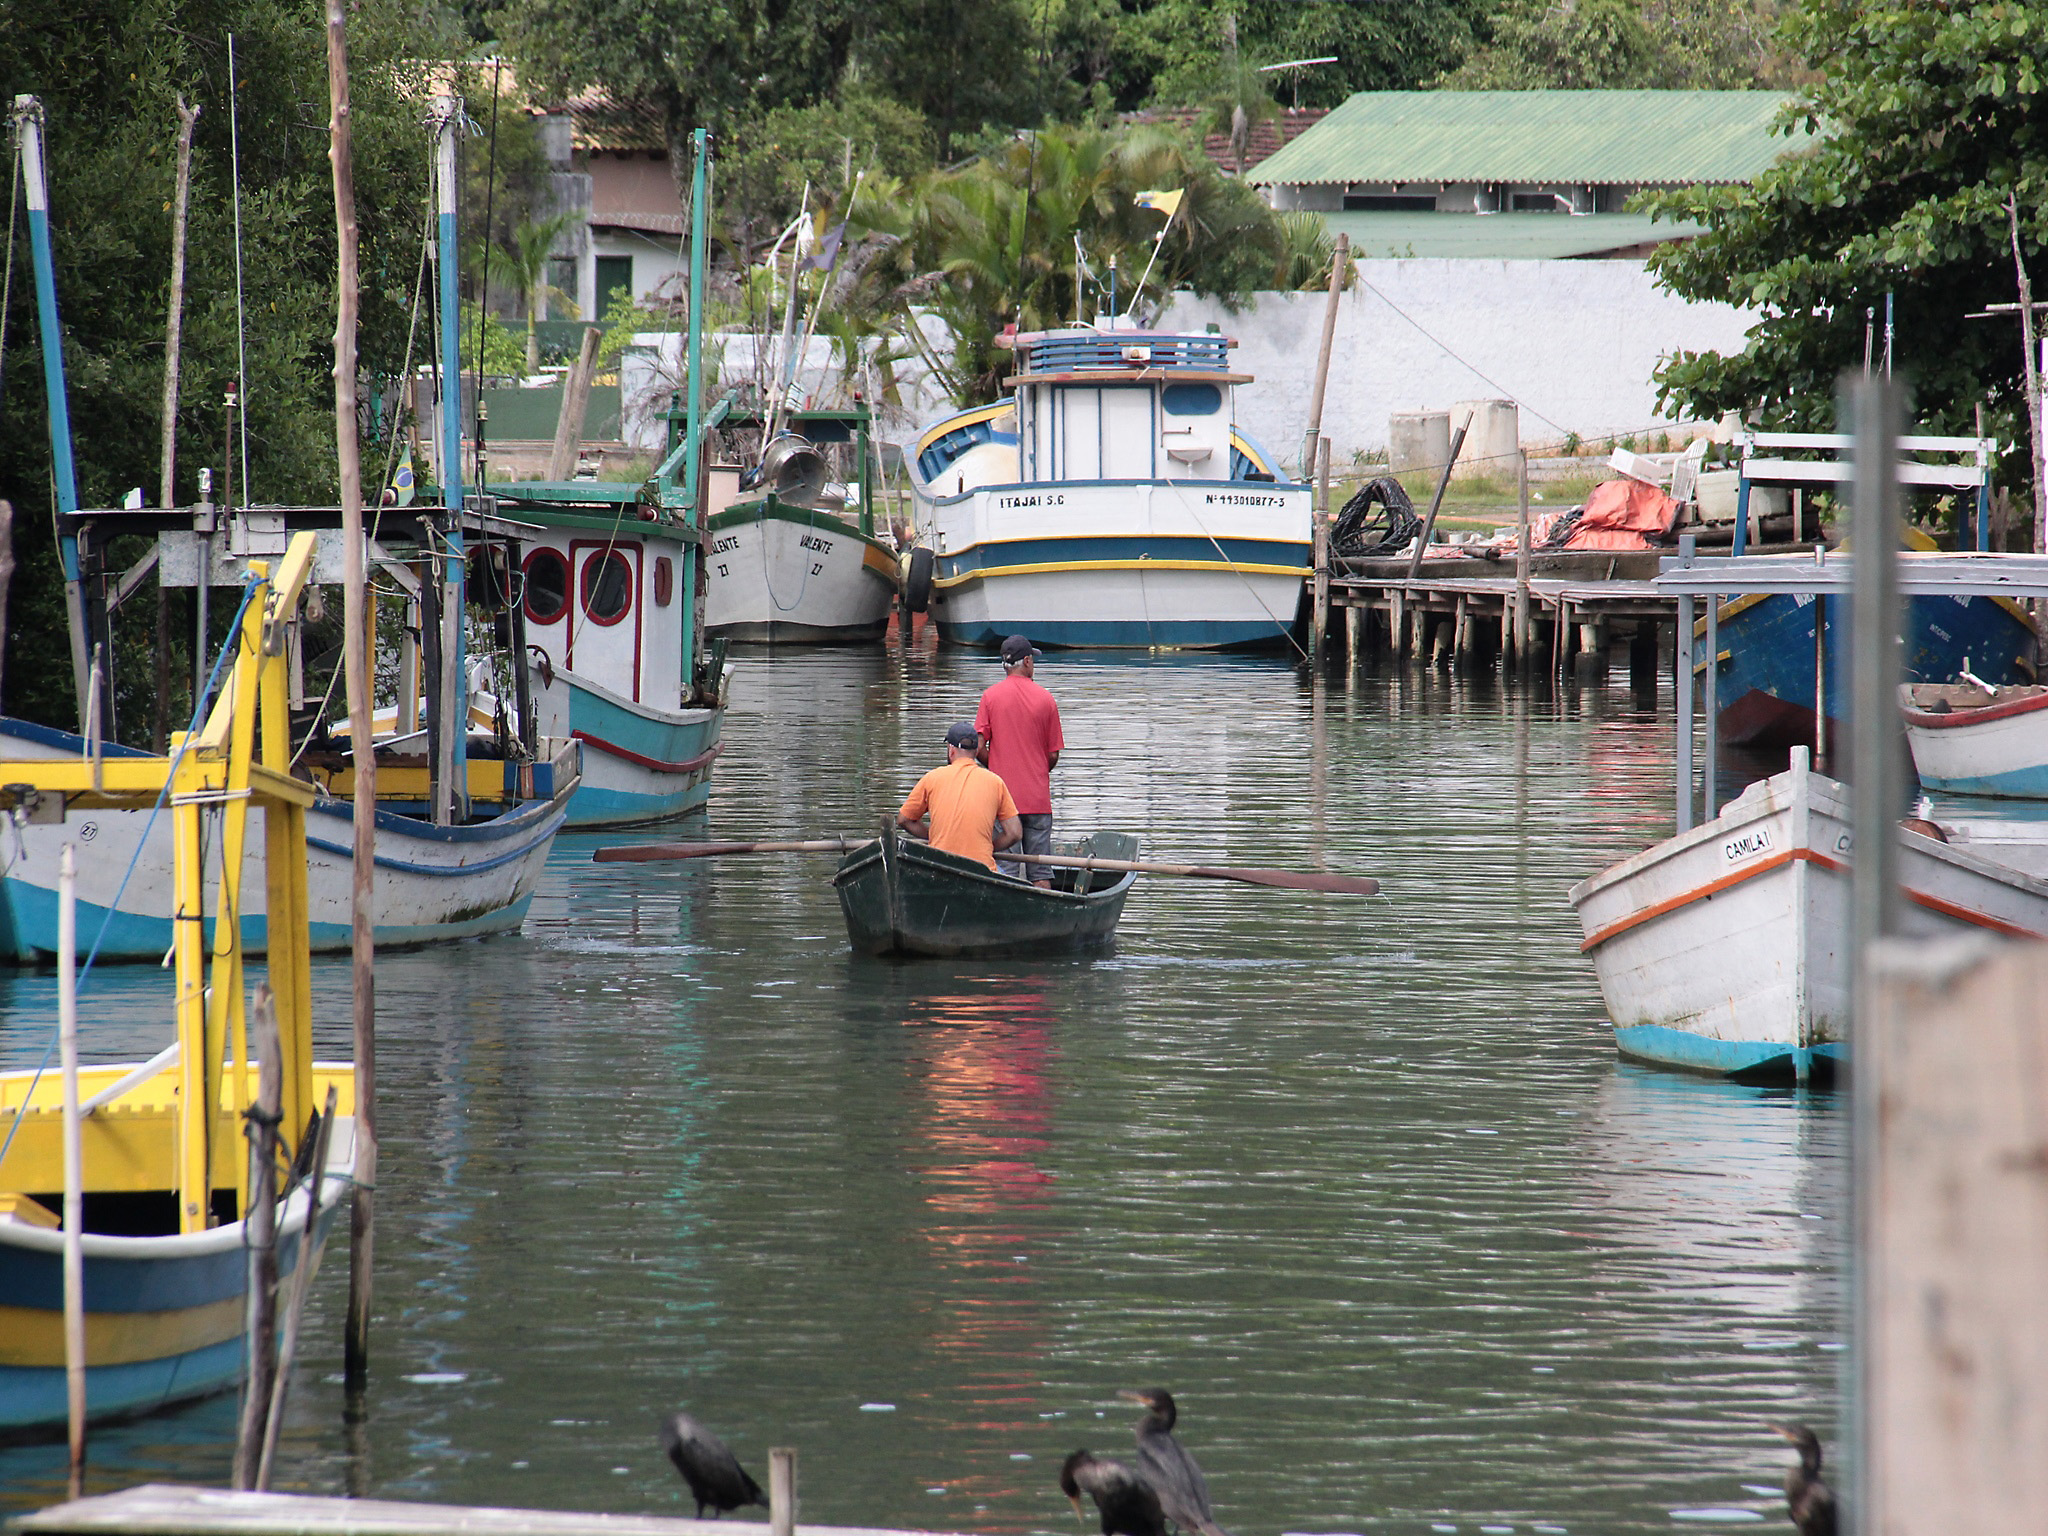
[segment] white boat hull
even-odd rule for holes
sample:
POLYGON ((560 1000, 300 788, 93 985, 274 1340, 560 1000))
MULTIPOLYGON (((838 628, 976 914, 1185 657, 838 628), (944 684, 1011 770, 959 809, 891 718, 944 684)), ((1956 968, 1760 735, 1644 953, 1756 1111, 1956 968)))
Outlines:
POLYGON ((708 633, 737 640, 779 643, 845 643, 878 640, 886 631, 897 586, 896 557, 838 517, 797 508, 748 506, 727 509, 713 518, 708 529, 706 623, 708 633))
POLYGON ((2048 688, 2003 688, 1994 696, 1970 688, 1907 686, 1901 689, 1907 737, 1916 771, 1924 787, 1947 793, 2027 799, 2048 799, 2048 688), (1978 694, 1982 701, 1977 707, 1955 708, 1940 714, 1915 707, 1915 695, 1978 694))
POLYGON ((937 556, 932 611, 944 640, 991 647, 1011 633, 1026 633, 1035 643, 1062 647, 1247 648, 1287 646, 1295 624, 1311 559, 1310 490, 1306 485, 1231 481, 1120 481, 991 486, 930 503, 926 518, 937 556))
MULTIPOLYGON (((1847 1040, 1852 837, 1848 797, 1840 784, 1808 770, 1804 750, 1795 750, 1793 769, 1755 785, 1706 825, 1670 838, 1576 886, 1572 892, 1621 1053, 1657 1063, 1717 1074, 1804 1079, 1829 1072, 1847 1040)), ((2029 937, 2048 937, 2048 883, 1972 851, 1906 830, 1901 833, 1902 927, 1908 936, 1929 937, 1976 929, 2029 937)))

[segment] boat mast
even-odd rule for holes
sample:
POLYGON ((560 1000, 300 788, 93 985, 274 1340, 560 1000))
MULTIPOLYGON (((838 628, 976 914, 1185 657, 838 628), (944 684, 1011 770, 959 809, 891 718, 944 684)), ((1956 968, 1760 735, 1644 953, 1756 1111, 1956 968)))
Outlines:
MULTIPOLYGON (((707 227, 708 133, 701 126, 694 133, 695 155, 691 209, 691 258, 685 392, 686 442, 685 446, 686 518, 690 525, 702 528, 704 520, 700 496, 700 463, 702 428, 701 373, 707 227)), ((687 683, 694 690, 700 648, 697 626, 701 617, 697 600, 702 551, 700 543, 686 544, 681 586, 681 622, 686 645, 687 683)))
MULTIPOLYGON (((49 423, 58 523, 58 536, 71 641, 75 694, 81 734, 92 735, 94 723, 87 719, 90 677, 78 541, 69 521, 78 508, 60 320, 54 281, 43 131, 43 107, 36 97, 24 94, 14 97, 14 118, 21 145, 49 423)), ((103 736, 111 731, 111 689, 102 689, 100 730, 103 736)))
MULTIPOLYGON (((436 100, 436 188, 441 329, 440 473, 446 517, 441 549, 429 552, 427 566, 438 588, 439 676, 434 680, 432 710, 437 727, 432 752, 432 814, 437 826, 465 820, 467 812, 466 777, 467 692, 463 651, 463 579, 460 330, 458 280, 456 141, 462 118, 460 99, 447 95, 436 100)), ((482 388, 482 363, 479 357, 477 388, 482 388)))

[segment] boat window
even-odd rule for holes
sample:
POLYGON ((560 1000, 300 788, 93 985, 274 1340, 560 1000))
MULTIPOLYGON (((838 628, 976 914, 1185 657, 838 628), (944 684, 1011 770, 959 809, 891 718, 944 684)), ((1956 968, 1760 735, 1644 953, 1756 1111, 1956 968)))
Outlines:
POLYGON ((584 610, 593 621, 602 624, 616 623, 624 616, 631 602, 632 580, 630 567, 624 555, 615 549, 595 553, 584 563, 581 579, 581 593, 584 610))
POLYGON ((551 624, 561 619, 566 609, 570 583, 568 564, 560 552, 549 548, 539 548, 530 553, 523 564, 526 615, 529 622, 541 625, 551 624))
POLYGON ((1215 385, 1206 383, 1178 383, 1166 385, 1162 391, 1162 405, 1167 414, 1178 416, 1204 416, 1213 414, 1220 409, 1222 402, 1221 390, 1215 385))
POLYGON ((655 603, 659 607, 668 607, 673 595, 673 563, 669 557, 661 556, 655 562, 653 582, 655 603))

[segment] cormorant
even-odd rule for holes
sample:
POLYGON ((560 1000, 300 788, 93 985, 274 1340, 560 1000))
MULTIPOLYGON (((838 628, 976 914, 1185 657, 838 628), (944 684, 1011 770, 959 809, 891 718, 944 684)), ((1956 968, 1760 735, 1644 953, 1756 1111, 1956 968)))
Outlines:
POLYGON ((1080 1494, 1085 1491, 1092 1497, 1099 1511, 1102 1536, 1165 1536, 1165 1519, 1157 1493, 1147 1481, 1130 1467, 1113 1459, 1097 1457, 1083 1448, 1068 1457, 1060 1472, 1060 1487, 1086 1525, 1080 1494))
POLYGON ((662 1448, 681 1474, 696 1502, 696 1518, 702 1518, 707 1505, 713 1510, 713 1516, 748 1505, 768 1505, 768 1500, 754 1480, 741 1468, 729 1447, 715 1434, 687 1413, 681 1411, 664 1420, 659 1431, 662 1448))
POLYGON ((1799 1465, 1787 1469, 1784 1481, 1788 1506, 1793 1525, 1802 1536, 1837 1536, 1836 1500, 1831 1487, 1821 1478, 1822 1448, 1814 1431, 1803 1424, 1774 1425, 1769 1426, 1799 1450, 1799 1465))
POLYGON ((1173 1397, 1162 1387, 1139 1391, 1125 1390, 1118 1395, 1145 1404, 1148 1411, 1135 1427, 1138 1471, 1155 1490, 1165 1516, 1184 1531, 1198 1532, 1202 1536, 1231 1536, 1214 1519, 1203 1472, 1172 1433, 1178 1417, 1173 1397))

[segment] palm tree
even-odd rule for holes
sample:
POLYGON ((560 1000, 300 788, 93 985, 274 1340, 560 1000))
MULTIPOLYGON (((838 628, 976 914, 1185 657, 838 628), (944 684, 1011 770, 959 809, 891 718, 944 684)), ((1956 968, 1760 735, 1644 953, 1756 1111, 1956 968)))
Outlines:
POLYGON ((1199 137, 1217 133, 1227 136, 1235 175, 1243 177, 1252 131, 1260 124, 1278 118, 1280 110, 1268 91, 1265 76, 1240 55, 1234 13, 1225 13, 1221 63, 1214 92, 1200 105, 1195 130, 1199 137))
POLYGON ((549 256, 560 235, 579 221, 580 214, 568 210, 537 221, 521 222, 512 232, 510 249, 493 245, 487 249, 487 273, 516 287, 526 312, 526 370, 530 374, 538 370, 539 360, 536 325, 540 309, 551 303, 561 303, 575 319, 579 313, 573 297, 547 280, 549 256))

